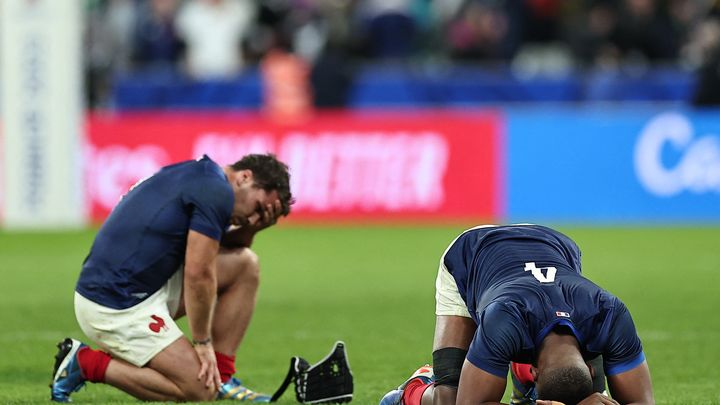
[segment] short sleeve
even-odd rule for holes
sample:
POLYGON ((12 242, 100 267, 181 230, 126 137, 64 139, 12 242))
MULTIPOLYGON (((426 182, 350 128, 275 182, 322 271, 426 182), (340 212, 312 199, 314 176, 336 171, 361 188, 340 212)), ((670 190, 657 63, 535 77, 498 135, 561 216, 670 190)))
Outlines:
POLYGON ((234 198, 231 188, 224 179, 217 179, 210 177, 203 176, 189 183, 184 196, 184 200, 185 204, 191 212, 189 229, 193 230, 218 241, 220 240, 225 229, 229 226, 234 202, 234 198))
POLYGON ((626 306, 618 299, 616 305, 613 309, 613 313, 610 320, 608 336, 603 353, 604 366, 606 375, 611 376, 633 369, 642 363, 645 359, 641 342, 637 334, 636 329, 631 316, 626 306))
POLYGON ((495 303, 488 306, 480 315, 480 321, 468 353, 467 358, 473 365, 491 374, 504 378, 508 375, 509 364, 514 356, 523 348, 524 324, 514 311, 506 305, 501 303, 495 303))

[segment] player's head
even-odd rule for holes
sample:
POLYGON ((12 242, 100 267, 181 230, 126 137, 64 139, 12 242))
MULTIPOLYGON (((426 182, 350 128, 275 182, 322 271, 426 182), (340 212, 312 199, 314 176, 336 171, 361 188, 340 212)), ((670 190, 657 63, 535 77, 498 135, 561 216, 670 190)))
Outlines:
POLYGON ((568 328, 561 327, 553 330, 543 341, 539 350, 536 364, 531 371, 535 379, 538 398, 542 399, 558 401, 568 405, 577 404, 593 393, 592 368, 584 361, 576 338, 568 328))
POLYGON ((280 161, 272 154, 249 154, 244 157, 230 166, 233 171, 244 173, 238 179, 242 187, 247 186, 251 187, 257 191, 261 190, 265 193, 250 193, 246 192, 240 197, 249 199, 248 206, 251 214, 258 202, 264 204, 275 199, 279 200, 281 205, 281 210, 279 214, 285 216, 290 213, 290 207, 294 202, 290 189, 289 174, 287 165, 280 161))
POLYGON ((536 382, 536 389, 538 398, 552 400, 561 402, 567 405, 573 405, 578 403, 592 394, 593 390, 592 380, 587 367, 570 366, 568 367, 559 367, 546 370, 539 376, 536 382))

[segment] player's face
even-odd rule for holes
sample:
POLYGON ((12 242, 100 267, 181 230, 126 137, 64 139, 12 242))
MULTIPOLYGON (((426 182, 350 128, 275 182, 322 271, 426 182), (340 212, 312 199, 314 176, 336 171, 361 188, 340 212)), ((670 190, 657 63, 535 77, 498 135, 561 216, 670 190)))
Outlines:
POLYGON ((234 225, 244 225, 250 223, 254 223, 263 218, 263 214, 269 204, 273 204, 278 199, 278 195, 276 191, 268 192, 261 188, 256 187, 251 176, 245 180, 240 182, 235 194, 235 203, 231 223, 234 225))

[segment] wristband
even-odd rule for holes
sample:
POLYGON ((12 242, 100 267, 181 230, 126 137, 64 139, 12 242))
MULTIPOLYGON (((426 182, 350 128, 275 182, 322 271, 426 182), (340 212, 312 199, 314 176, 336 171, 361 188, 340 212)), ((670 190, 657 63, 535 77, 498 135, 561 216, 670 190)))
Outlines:
POLYGON ((212 341, 211 337, 208 337, 208 338, 201 340, 197 340, 193 339, 192 341, 192 345, 194 346, 203 345, 207 345, 211 343, 212 341))

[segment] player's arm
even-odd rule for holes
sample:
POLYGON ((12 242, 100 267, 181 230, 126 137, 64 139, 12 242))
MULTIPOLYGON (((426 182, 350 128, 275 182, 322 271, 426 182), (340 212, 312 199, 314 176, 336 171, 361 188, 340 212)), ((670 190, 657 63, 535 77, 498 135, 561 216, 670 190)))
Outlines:
POLYGON ((211 328, 213 311, 217 293, 216 260, 219 249, 219 241, 193 230, 189 230, 184 268, 184 302, 192 339, 196 343, 196 351, 201 363, 201 369, 198 376, 199 379, 205 379, 208 387, 215 383, 219 388, 220 380, 211 339, 211 328))
POLYGON ((492 303, 485 308, 480 316, 480 320, 461 371, 456 404, 500 404, 507 382, 508 367, 512 358, 522 348, 523 336, 523 322, 518 316, 514 307, 501 303, 492 303))
POLYGON ((460 405, 467 404, 483 404, 487 405, 494 404, 500 404, 507 383, 506 379, 487 372, 477 367, 470 362, 466 360, 461 371, 456 404, 460 405))
POLYGON ((612 321, 606 345, 606 349, 603 353, 604 367, 611 396, 621 404, 654 404, 654 400, 650 373, 635 326, 629 311, 621 301, 617 300, 614 311, 615 315, 612 321))
POLYGON ((282 212, 280 200, 276 200, 273 204, 268 204, 263 207, 259 207, 258 211, 249 218, 247 223, 241 226, 232 228, 223 234, 220 244, 224 247, 231 248, 235 248, 250 247, 257 232, 275 224, 282 212))
POLYGON ((609 376, 607 379, 610 392, 613 398, 622 404, 655 404, 653 395, 651 379, 648 365, 644 360, 640 365, 630 370, 615 375, 609 376))
POLYGON ((196 231, 189 230, 184 268, 184 281, 185 303, 190 328, 193 340, 202 341, 211 337, 211 329, 212 313, 216 297, 216 281, 215 262, 219 249, 219 245, 217 241, 196 231))

